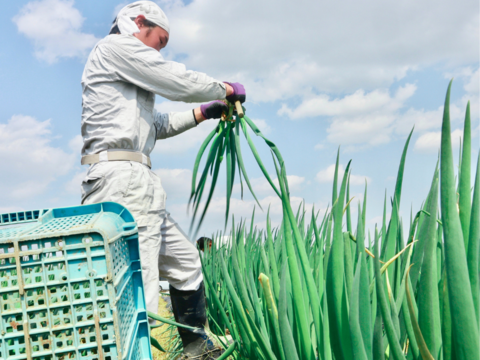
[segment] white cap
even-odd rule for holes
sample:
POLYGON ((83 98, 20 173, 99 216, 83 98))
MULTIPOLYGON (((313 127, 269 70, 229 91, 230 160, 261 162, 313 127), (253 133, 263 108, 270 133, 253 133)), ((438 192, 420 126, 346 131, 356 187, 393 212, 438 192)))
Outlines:
POLYGON ((168 32, 170 32, 168 19, 160 7, 155 3, 151 1, 137 1, 128 5, 127 5, 120 10, 111 28, 112 29, 117 25, 121 34, 132 34, 140 31, 132 18, 134 19, 139 15, 143 15, 149 21, 159 26, 168 32))

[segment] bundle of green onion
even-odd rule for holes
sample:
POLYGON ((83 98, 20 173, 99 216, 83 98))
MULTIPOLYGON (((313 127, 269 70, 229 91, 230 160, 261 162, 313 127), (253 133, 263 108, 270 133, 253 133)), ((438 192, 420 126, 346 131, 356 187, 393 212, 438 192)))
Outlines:
POLYGON ((237 113, 233 104, 227 102, 229 109, 229 113, 224 115, 216 127, 207 137, 201 146, 196 158, 192 176, 191 194, 188 202, 192 204, 193 212, 191 223, 191 230, 197 217, 209 172, 211 176, 211 184, 204 207, 197 225, 197 232, 204 219, 215 189, 222 161, 225 159, 226 163, 226 171, 227 185, 225 223, 226 225, 228 219, 230 208, 230 201, 236 173, 239 175, 243 199, 243 187, 242 176, 260 208, 262 208, 253 190, 245 168, 240 145, 241 135, 242 132, 262 172, 279 197, 280 193, 268 173, 249 134, 248 127, 258 136, 260 136, 270 148, 278 161, 283 165, 283 159, 275 144, 266 138, 252 120, 247 116, 240 117, 237 113), (203 171, 197 184, 197 176, 201 160, 209 144, 210 146, 203 171))

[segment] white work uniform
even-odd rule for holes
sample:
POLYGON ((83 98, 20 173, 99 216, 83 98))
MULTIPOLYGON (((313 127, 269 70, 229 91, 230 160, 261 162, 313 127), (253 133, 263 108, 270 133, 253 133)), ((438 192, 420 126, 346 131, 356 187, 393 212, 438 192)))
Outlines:
MULTIPOLYGON (((225 98, 226 92, 224 84, 199 72, 187 71, 184 65, 175 62, 165 61, 158 51, 147 46, 133 36, 117 34, 108 36, 99 42, 90 53, 82 78, 82 134, 84 144, 81 155, 96 154, 106 150, 124 150, 140 152, 149 157, 157 139, 163 139, 180 134, 196 125, 192 111, 164 114, 158 113, 154 108, 154 93, 173 101, 202 102, 225 98)), ((160 178, 145 165, 132 161, 102 161, 91 166, 82 184, 82 204, 112 201, 125 205, 134 217, 138 225, 142 271, 148 310, 156 313, 158 309, 159 275, 166 278, 177 290, 197 290, 203 279, 200 262, 197 250, 166 210, 166 195, 162 187, 160 178)))

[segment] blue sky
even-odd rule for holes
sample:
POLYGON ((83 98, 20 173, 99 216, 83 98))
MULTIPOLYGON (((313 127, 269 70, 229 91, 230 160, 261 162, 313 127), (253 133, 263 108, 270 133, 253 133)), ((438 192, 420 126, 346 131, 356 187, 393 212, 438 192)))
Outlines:
MULTIPOLYGON (((479 154, 479 5, 477 0, 387 2, 380 0, 358 1, 273 1, 165 0, 158 2, 170 19, 171 32, 169 45, 161 52, 166 58, 185 63, 187 68, 204 72, 217 79, 243 82, 247 91, 246 112, 280 149, 285 159, 290 180, 293 204, 299 204, 304 198, 307 208, 326 209, 331 198, 332 168, 339 145, 342 165, 352 159, 351 195, 361 201, 365 179, 369 183, 367 217, 370 229, 380 219, 385 191, 391 197, 402 148, 409 131, 415 127, 407 158, 401 213, 408 219, 411 206, 416 212, 427 193, 438 153, 442 106, 449 79, 454 77, 451 114, 454 143, 459 143, 467 99, 472 105, 473 159, 479 154)), ((1 45, 0 50, 0 149, 1 175, 0 212, 75 205, 79 203, 79 186, 87 168, 80 166, 81 75, 88 53, 96 42, 107 34, 115 14, 126 2, 82 0, 7 1, 0 16, 1 45)), ((168 195, 167 208, 187 231, 189 218, 186 211, 192 167, 198 147, 215 123, 211 121, 177 137, 159 142, 152 155, 153 168, 161 177, 168 195)), ((246 156, 247 169, 263 208, 271 204, 274 225, 280 220, 279 202, 268 187, 252 157, 246 156)), ((222 176, 208 217, 202 230, 207 234, 223 227, 225 180, 222 176)), ((232 210, 236 217, 249 217, 253 208, 252 197, 246 196, 242 202, 236 185, 232 210)), ((159 111, 180 111, 192 108, 195 104, 173 103, 157 96, 156 106, 159 111)), ((255 138, 265 162, 270 162, 269 151, 255 138)), ((256 223, 263 227, 266 214, 257 210, 256 223)))

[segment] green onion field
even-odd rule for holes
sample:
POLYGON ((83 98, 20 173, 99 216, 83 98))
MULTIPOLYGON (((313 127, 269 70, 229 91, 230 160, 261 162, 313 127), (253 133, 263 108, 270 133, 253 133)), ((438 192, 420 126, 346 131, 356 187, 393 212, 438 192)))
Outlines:
MULTIPOLYGON (((414 210, 409 219, 401 218, 398 211, 402 198, 402 183, 410 136, 399 159, 398 175, 394 194, 385 200, 383 221, 372 229, 366 229, 367 183, 363 203, 349 202, 349 165, 342 178, 338 177, 338 158, 331 199, 333 206, 324 213, 306 213, 303 208, 291 209, 285 166, 278 151, 273 156, 280 185, 276 192, 281 197, 283 208, 283 223, 277 228, 271 228, 268 219, 266 231, 255 229, 252 224, 231 217, 229 221, 233 230, 227 240, 219 235, 214 238, 214 246, 202 254, 210 329, 227 350, 222 358, 279 360, 422 359, 465 360, 480 359, 480 307, 479 268, 480 233, 480 170, 477 157, 472 157, 469 105, 466 110, 463 139, 458 170, 453 164, 449 110, 450 84, 445 100, 439 161, 431 178, 431 185, 421 208, 414 210), (358 219, 351 219, 351 206, 358 206, 358 219)), ((233 135, 226 140, 235 142, 233 135)))

